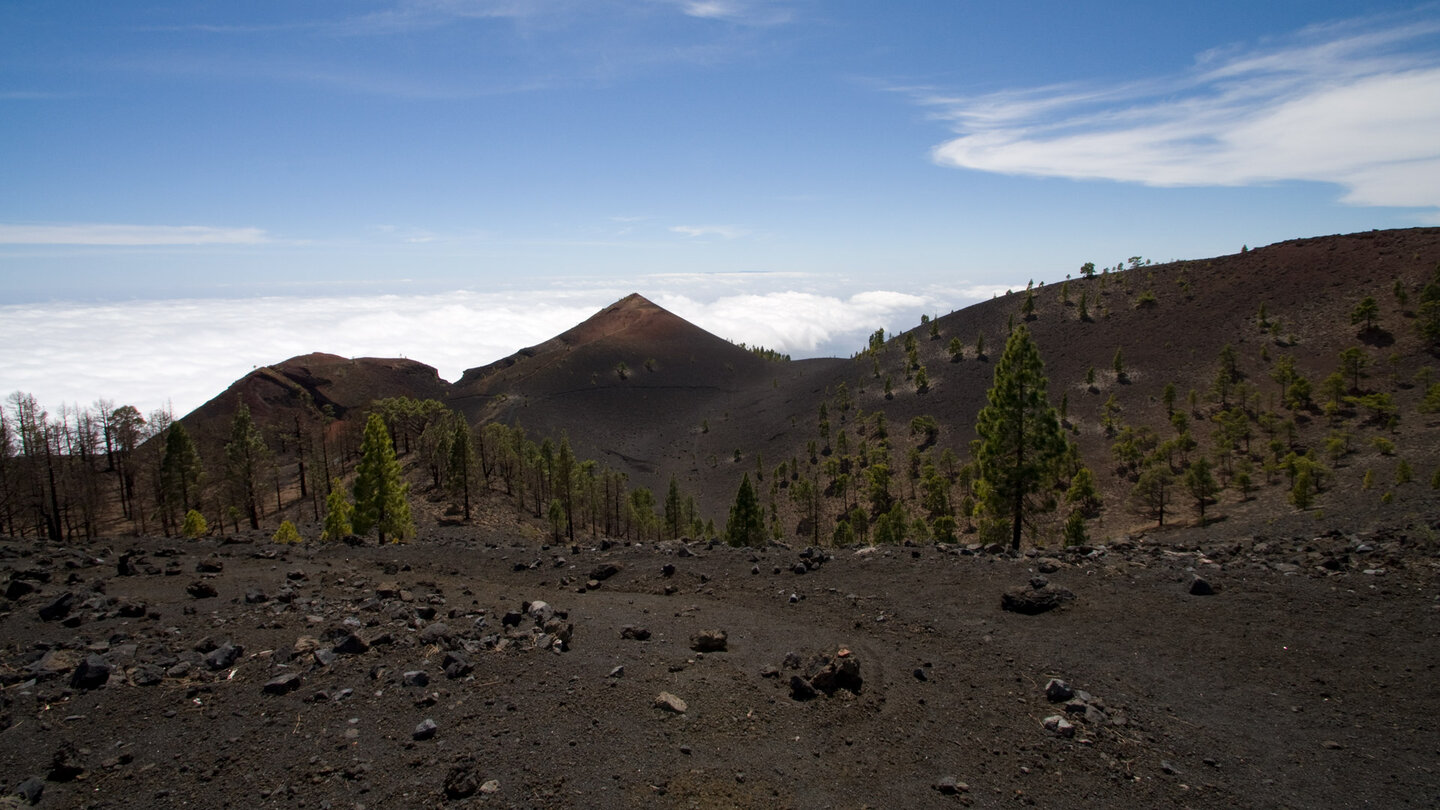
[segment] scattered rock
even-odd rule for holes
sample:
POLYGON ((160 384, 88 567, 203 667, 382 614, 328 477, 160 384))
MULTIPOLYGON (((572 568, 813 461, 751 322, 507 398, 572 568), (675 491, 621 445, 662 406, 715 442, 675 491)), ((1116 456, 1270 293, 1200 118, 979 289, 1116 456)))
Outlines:
POLYGON ((269 598, 265 591, 259 588, 252 588, 247 590, 244 599, 247 604, 261 604, 267 602, 269 598))
POLYGON ((790 680, 790 689, 791 699, 798 701, 807 701, 816 698, 819 693, 809 681, 799 675, 793 675, 790 680))
POLYGON ((937 780, 933 787, 939 792, 944 795, 955 795, 969 791, 969 787, 967 783, 959 782, 954 776, 945 776, 937 780))
POLYGON ((197 599, 212 598, 218 596, 218 592, 209 582, 202 580, 198 580, 189 584, 186 588, 186 592, 192 597, 197 599))
POLYGON ((1074 725, 1061 715, 1052 715, 1045 718, 1042 722, 1044 728, 1057 736, 1068 738, 1074 736, 1074 725))
POLYGON ((53 754, 50 769, 46 777, 47 781, 58 782, 68 782, 73 781, 85 773, 85 767, 78 762, 79 752, 73 743, 65 742, 60 745, 53 754))
POLYGON ((604 563, 593 568, 589 573, 588 578, 599 581, 603 581, 619 573, 621 569, 619 566, 613 563, 604 563))
POLYGON ((39 616, 42 621, 50 621, 64 618, 70 613, 74 606, 76 597, 73 593, 67 592, 39 609, 39 616))
POLYGON ((1191 580, 1188 590, 1189 594, 1199 596, 1207 596, 1216 594, 1216 590, 1212 584, 1198 575, 1194 575, 1191 580))
POLYGON ((243 655, 244 647, 227 642, 208 653, 205 657, 205 664, 213 671, 230 667, 243 655))
POLYGON ((72 673, 70 683, 73 688, 89 690, 98 688, 107 682, 111 674, 110 664, 102 657, 96 654, 90 654, 78 664, 72 673))
POLYGON ((332 650, 337 654, 350 655, 360 655, 370 650, 370 643, 360 635, 355 633, 348 633, 332 646, 332 650))
POLYGON ((1048 700, 1053 703, 1071 700, 1075 695, 1074 690, 1063 680, 1056 678, 1051 678, 1047 683, 1045 689, 1045 693, 1048 700))
POLYGON ((863 686, 863 680, 860 675, 860 661, 846 650, 842 650, 832 658, 821 659, 819 669, 813 669, 809 679, 814 688, 827 695, 832 695, 838 690, 843 689, 857 695, 863 686))
POLYGON ((196 563, 196 573, 219 573, 223 571, 224 565, 223 561, 216 556, 205 557, 196 563))
POLYGON ((621 631, 621 638, 629 640, 645 641, 651 638, 651 632, 648 628, 629 625, 625 625, 621 631))
POLYGON ((668 692, 661 692, 655 699, 653 704, 655 708, 661 709, 665 711, 677 714, 683 714, 688 710, 688 706, 686 702, 680 698, 668 692))
POLYGON ((1050 574, 1060 570, 1064 566, 1061 561, 1052 557, 1041 557, 1035 561, 1036 566, 1036 570, 1043 574, 1050 574))
POLYGON ((163 681, 164 673, 160 667, 152 664, 142 664, 130 672, 130 682, 136 686, 154 686, 159 684, 163 681))
POLYGON ((556 614, 555 609, 546 602, 537 600, 524 606, 524 610, 536 624, 543 625, 556 614))
POLYGON ((10 581, 7 586, 5 594, 6 598, 12 601, 16 601, 29 594, 35 592, 36 588, 33 584, 25 580, 16 578, 10 581))
POLYGON ((453 800, 466 798, 476 793, 479 788, 473 766, 469 763, 461 763, 452 767, 445 777, 443 787, 446 797, 453 800))
POLYGON ((38 804, 44 794, 44 780, 37 776, 31 776, 22 782, 15 790, 15 794, 31 806, 38 804))
POLYGON ((1003 610, 1029 615, 1036 615, 1054 609, 1076 597, 1072 592, 1062 587, 1052 585, 1043 577, 1034 577, 1027 587, 1010 589, 1002 593, 1001 606, 1003 610))
POLYGON ((456 651, 446 652, 446 654, 442 664, 446 677, 453 680, 464 677, 470 674, 474 668, 470 661, 462 654, 456 651))
POLYGON ((298 689, 303 683, 303 678, 299 672, 289 672, 276 677, 266 682, 263 687, 263 693, 271 695, 283 695, 298 689))
POLYGON ((427 625, 419 632, 419 639, 422 644, 443 644, 447 642, 451 635, 450 629, 446 623, 442 622, 436 622, 427 625))
POLYGON ((438 731, 438 726, 433 719, 427 718, 417 725, 412 733, 412 739, 419 741, 428 740, 434 737, 438 731))
POLYGON ((402 682, 405 686, 418 687, 424 687, 429 685, 430 681, 428 674, 425 671, 419 670, 403 672, 402 678, 402 682))
POLYGON ((718 652, 727 650, 727 635, 723 630, 715 629, 701 631, 691 638, 691 649, 698 652, 718 652))

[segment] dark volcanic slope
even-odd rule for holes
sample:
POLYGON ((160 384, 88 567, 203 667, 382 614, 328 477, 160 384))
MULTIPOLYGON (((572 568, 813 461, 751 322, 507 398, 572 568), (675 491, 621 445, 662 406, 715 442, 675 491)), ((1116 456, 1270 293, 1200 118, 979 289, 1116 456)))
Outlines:
POLYGON ((313 353, 289 359, 276 365, 260 367, 234 383, 222 393, 182 419, 189 430, 203 441, 223 441, 238 403, 246 403, 258 425, 292 425, 297 415, 307 416, 328 405, 334 417, 343 418, 353 409, 363 409, 375 399, 404 396, 420 399, 442 399, 449 387, 433 367, 408 359, 374 358, 349 359, 326 353, 313 353))
MULTIPOLYGON (((1289 414, 1277 402, 1280 386, 1270 377, 1278 359, 1288 355, 1314 388, 1317 401, 1321 379, 1337 370, 1340 350, 1358 345, 1369 363, 1362 390, 1392 393, 1402 415, 1398 433, 1386 433, 1425 480, 1438 462, 1434 420, 1416 414, 1424 387, 1412 384, 1418 371, 1436 361, 1421 343, 1413 323, 1419 290, 1440 264, 1440 229, 1429 228, 1300 239, 1218 258, 1148 266, 1087 280, 1072 278, 1065 289, 1056 281, 1035 288, 1035 315, 1027 322, 1045 361, 1052 404, 1065 399, 1085 459, 1109 491, 1111 531, 1148 524, 1123 507, 1129 484, 1111 474, 1111 440, 1101 427, 1101 405, 1114 393, 1123 424, 1150 426, 1163 437, 1172 436, 1161 399, 1165 385, 1175 384, 1179 408, 1188 412, 1187 393, 1194 388, 1199 401, 1189 425, 1203 452, 1210 452, 1215 406, 1208 397, 1223 345, 1233 345, 1245 383, 1253 387, 1261 410, 1277 410, 1296 421, 1298 447, 1320 447, 1332 426, 1318 410, 1289 414), (1350 320, 1350 311, 1365 296, 1375 297, 1380 309, 1379 329, 1363 334, 1350 320), (1118 381, 1111 369, 1117 349, 1122 352, 1127 377, 1118 381), (1262 330, 1256 317, 1263 302, 1274 331, 1262 330), (1410 296, 1403 308, 1392 290, 1397 279, 1410 296), (1078 319, 1080 296, 1085 295, 1091 321, 1078 319), (1097 373, 1093 389, 1084 383, 1090 367, 1097 373), (1153 306, 1140 303, 1145 292, 1153 294, 1153 306)), ((919 414, 933 415, 943 427, 937 446, 952 448, 964 459, 976 414, 983 405, 1010 322, 1021 323, 1024 289, 938 318, 938 337, 932 340, 928 324, 912 330, 930 380, 930 393, 919 394, 906 379, 904 334, 894 337, 880 354, 880 378, 874 377, 874 360, 863 355, 843 366, 818 386, 827 391, 846 381, 859 409, 885 411, 893 434, 919 414), (965 345, 964 360, 952 363, 946 345, 957 336, 965 345), (983 335, 988 360, 976 358, 976 340, 983 335), (892 378, 893 400, 883 397, 884 377, 892 378)), ((1397 459, 1382 457, 1368 445, 1381 431, 1352 412, 1344 425, 1361 451, 1336 470, 1336 488, 1351 488, 1368 467, 1388 481, 1397 459)), ((793 414, 802 430, 786 438, 794 449, 767 448, 766 458, 803 451, 805 440, 816 438, 816 402, 793 414)), ((1189 508, 1180 502, 1176 512, 1188 518, 1189 508)), ((1257 429, 1258 446, 1270 439, 1257 429)), ((832 405, 832 430, 840 427, 832 405)))
MULTIPOLYGON (((637 294, 611 305, 583 323, 557 337, 485 367, 469 370, 453 387, 449 401, 475 423, 496 419, 520 424, 536 435, 568 434, 579 456, 595 458, 630 474, 634 484, 661 488, 672 474, 693 486, 711 455, 727 456, 737 448, 751 449, 785 428, 762 403, 787 393, 798 368, 815 368, 815 363, 774 363, 693 325, 637 294)), ((841 361, 819 361, 822 368, 841 361)))

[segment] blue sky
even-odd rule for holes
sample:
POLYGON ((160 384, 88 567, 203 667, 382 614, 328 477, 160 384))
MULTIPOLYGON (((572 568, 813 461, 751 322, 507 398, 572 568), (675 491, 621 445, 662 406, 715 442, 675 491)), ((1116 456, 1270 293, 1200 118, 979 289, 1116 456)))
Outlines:
POLYGON ((1029 280, 1057 280, 1086 262, 1206 257, 1294 237, 1440 223, 1440 5, 1378 2, 918 2, 902 3, 736 0, 446 0, 133 3, 9 0, 0 10, 0 387, 68 400, 106 397, 154 404, 164 389, 182 413, 251 367, 307 350, 415 356, 449 376, 547 337, 630 290, 644 292, 721 335, 805 354, 851 351, 878 325, 895 329, 1029 280), (118 374, 121 347, 197 370, 179 382, 143 379, 144 364, 118 374), (434 333, 440 322, 473 335, 442 343, 434 333), (436 302, 452 303, 453 322, 425 314, 436 302))

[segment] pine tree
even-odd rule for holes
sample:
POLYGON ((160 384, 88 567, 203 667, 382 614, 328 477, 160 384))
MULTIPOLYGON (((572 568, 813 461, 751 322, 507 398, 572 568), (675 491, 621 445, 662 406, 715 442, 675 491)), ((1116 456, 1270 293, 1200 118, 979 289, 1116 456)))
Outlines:
POLYGON ((1102 501, 1093 474, 1088 467, 1081 467, 1072 478, 1065 497, 1066 503, 1070 504, 1086 518, 1098 514, 1102 501))
POLYGON ((1157 464, 1146 468, 1139 476, 1131 492, 1132 502, 1139 512, 1156 518, 1159 526, 1163 526, 1166 508, 1171 499, 1170 489, 1174 478, 1167 464, 1157 464))
POLYGON ((995 517, 1008 515, 1011 523, 1011 547, 1018 550, 1022 531, 1027 520, 1042 504, 1032 499, 1054 479, 1054 468, 1066 448, 1056 412, 1049 404, 1042 361, 1025 325, 1021 323, 1011 334, 995 370, 986 405, 978 414, 975 429, 980 438, 976 460, 980 478, 986 483, 987 507, 995 517))
POLYGON ((355 505, 352 522, 355 533, 365 535, 373 528, 378 531, 380 544, 384 544, 388 534, 397 543, 412 534, 414 530, 407 498, 408 486, 401 480, 401 470, 388 432, 380 415, 372 412, 367 421, 353 491, 355 505))
POLYGON ((1417 328, 1424 340, 1431 345, 1440 345, 1440 264, 1437 264, 1435 273, 1431 280, 1423 287, 1419 299, 1420 303, 1418 309, 1416 323, 1417 328))
POLYGON ((468 424, 462 419, 457 418, 450 446, 446 479, 451 493, 459 493, 462 497, 464 520, 471 520, 471 494, 474 487, 474 472, 477 466, 472 434, 468 424))
POLYGON ((180 422, 174 422, 167 431, 161 466, 161 479, 167 509, 170 513, 187 512, 199 505, 200 485, 203 474, 203 466, 194 442, 180 422))
POLYGON ((673 540, 679 538, 684 531, 683 504, 677 481, 673 475, 670 479, 664 504, 664 514, 667 538, 673 540))
POLYGON ((1212 474, 1209 459, 1202 457, 1195 460, 1186 471, 1184 479, 1185 486, 1191 495, 1195 498, 1201 527, 1205 525, 1205 507, 1208 501, 1218 493, 1219 487, 1212 474))
POLYGON ((1352 311, 1350 315, 1351 325, 1358 325, 1363 324, 1362 331, 1367 332, 1374 328, 1374 322, 1379 318, 1379 311, 1378 304, 1372 296, 1366 296, 1352 311))
POLYGON ((747 473, 743 478, 730 513, 726 529, 726 542, 733 546, 763 546, 765 536, 764 521, 758 500, 747 473))
POLYGON ((560 500, 564 509, 567 541, 574 543, 575 504, 578 480, 578 464, 567 435, 562 435, 555 462, 554 488, 555 494, 560 500))
POLYGON ((327 510, 323 530, 321 536, 321 541, 340 541, 354 533, 351 521, 353 509, 339 480, 334 478, 330 494, 326 498, 327 510))
POLYGON ((259 479, 269 453, 262 436, 252 420, 248 407, 243 403, 238 406, 232 421, 230 441, 226 443, 227 476, 231 485, 232 503, 243 509, 248 518, 252 529, 259 529, 259 479))

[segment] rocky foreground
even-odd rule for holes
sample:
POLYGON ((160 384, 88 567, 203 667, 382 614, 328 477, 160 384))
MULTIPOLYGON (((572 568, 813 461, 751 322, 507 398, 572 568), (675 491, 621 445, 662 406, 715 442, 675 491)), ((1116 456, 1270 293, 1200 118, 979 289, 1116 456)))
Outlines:
POLYGON ((1440 646, 1439 544, 1434 528, 1411 530, 1291 538, 1233 537, 1195 532, 1097 547, 1011 556, 994 547, 737 550, 703 543, 525 545, 500 534, 459 528, 403 547, 277 546, 257 535, 204 540, 110 539, 85 547, 1 540, 0 767, 7 802, 44 807, 380 807, 463 805, 509 807, 945 807, 956 806, 1431 807, 1440 795, 1440 691, 1433 688, 1440 646))

